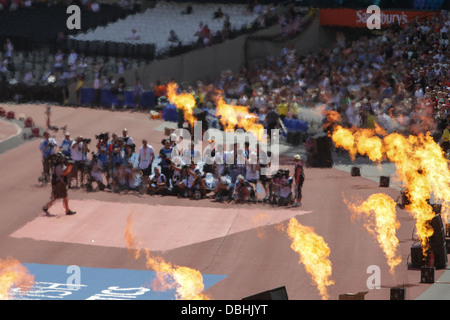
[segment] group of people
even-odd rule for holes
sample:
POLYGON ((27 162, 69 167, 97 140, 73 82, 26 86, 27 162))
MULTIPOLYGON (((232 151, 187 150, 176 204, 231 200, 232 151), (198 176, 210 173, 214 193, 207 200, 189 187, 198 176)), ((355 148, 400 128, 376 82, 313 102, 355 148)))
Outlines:
POLYGON ((440 145, 448 140, 445 130, 448 123, 450 100, 450 70, 449 66, 450 14, 443 10, 424 19, 412 20, 402 27, 395 25, 380 35, 364 36, 353 39, 341 32, 337 33, 335 44, 311 54, 300 56, 292 45, 286 45, 278 56, 269 53, 264 61, 237 72, 224 71, 221 76, 208 83, 200 82, 193 90, 205 106, 214 106, 214 101, 209 99, 210 93, 219 90, 229 99, 234 99, 238 105, 246 106, 261 118, 267 117, 273 110, 281 120, 295 118, 307 121, 310 125, 310 129, 320 129, 322 125, 319 120, 306 118, 313 112, 322 111, 324 115, 331 111, 340 115, 340 124, 345 127, 356 127, 373 128, 377 125, 389 133, 396 132, 403 134, 424 134, 429 132, 440 145))
MULTIPOLYGON (((290 169, 271 170, 270 154, 257 145, 253 150, 247 142, 241 149, 238 143, 231 145, 216 144, 214 140, 209 141, 205 148, 198 147, 194 142, 189 142, 186 147, 182 142, 182 138, 174 134, 162 141, 163 146, 157 151, 143 138, 141 146, 137 146, 125 128, 120 137, 116 134, 102 133, 95 136, 96 142, 79 136, 72 140, 69 132, 64 132, 64 139, 59 143, 46 131, 40 144, 43 164, 43 180, 52 183, 52 200, 42 208, 46 213, 55 200, 62 198, 67 205, 67 189, 75 187, 83 187, 86 191, 103 190, 107 189, 117 192, 133 190, 141 194, 160 195, 170 195, 193 199, 212 198, 219 201, 254 202, 262 201, 285 206, 301 206, 302 189, 304 178, 303 162, 299 154, 292 159, 294 168, 292 175, 290 169)), ((74 214, 66 205, 67 214, 74 214)))

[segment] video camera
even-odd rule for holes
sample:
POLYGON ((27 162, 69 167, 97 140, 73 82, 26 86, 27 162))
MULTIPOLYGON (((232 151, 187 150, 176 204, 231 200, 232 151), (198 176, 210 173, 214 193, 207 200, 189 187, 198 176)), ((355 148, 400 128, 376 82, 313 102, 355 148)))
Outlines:
POLYGON ((105 133, 101 133, 95 136, 95 137, 97 140, 101 140, 108 141, 109 139, 109 133, 107 132, 105 133))
POLYGON ((76 162, 69 157, 60 152, 59 152, 53 156, 55 156, 56 163, 63 163, 67 165, 68 164, 72 164, 72 165, 76 162))
POLYGON ((81 141, 86 144, 89 144, 91 142, 91 138, 82 138, 81 141))
POLYGON ((280 169, 275 173, 275 177, 282 178, 280 177, 288 176, 290 172, 289 169, 280 169))

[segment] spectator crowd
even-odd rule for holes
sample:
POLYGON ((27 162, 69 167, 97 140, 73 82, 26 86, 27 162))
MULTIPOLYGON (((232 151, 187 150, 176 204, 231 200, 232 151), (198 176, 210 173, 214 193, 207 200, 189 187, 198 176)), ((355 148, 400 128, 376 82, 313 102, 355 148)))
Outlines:
MULTIPOLYGON (((314 110, 320 105, 322 124, 329 120, 325 115, 330 112, 338 113, 343 127, 375 128, 376 124, 389 132, 409 134, 431 133, 446 153, 449 149, 450 107, 449 59, 450 20, 447 11, 442 11, 425 20, 411 21, 403 27, 395 26, 379 35, 363 37, 353 41, 348 40, 343 33, 338 33, 334 46, 306 56, 299 56, 292 46, 285 46, 279 56, 268 55, 263 63, 238 72, 224 71, 220 77, 211 81, 198 81, 195 86, 180 87, 178 91, 194 94, 198 107, 211 111, 215 110, 215 95, 219 89, 226 99, 240 105, 247 106, 250 112, 257 114, 261 123, 267 128, 279 127, 288 119, 302 119, 306 110, 314 110)), ((78 136, 73 142, 67 132, 65 137, 69 142, 55 146, 52 152, 43 154, 43 158, 58 152, 66 152, 66 157, 74 166, 72 179, 88 190, 109 188, 117 192, 130 189, 143 193, 169 195, 199 199, 209 196, 217 200, 255 201, 262 200, 280 204, 296 204, 301 202, 301 187, 304 178, 300 179, 298 173, 284 169, 273 172, 268 176, 260 174, 261 166, 270 166, 270 156, 259 148, 253 150, 247 145, 242 149, 235 145, 220 145, 211 140, 204 149, 198 150, 193 142, 188 148, 181 149, 180 137, 173 135, 163 140, 161 148, 149 145, 144 138, 138 146, 125 129, 121 136, 104 133, 95 137, 96 143, 78 136), (205 159, 214 159, 213 165, 208 165, 205 159)), ((158 82, 155 92, 162 99, 167 95, 167 84, 158 82)), ((295 156, 297 163, 302 163, 300 156, 295 156)), ((318 131, 327 130, 320 125, 318 131)))

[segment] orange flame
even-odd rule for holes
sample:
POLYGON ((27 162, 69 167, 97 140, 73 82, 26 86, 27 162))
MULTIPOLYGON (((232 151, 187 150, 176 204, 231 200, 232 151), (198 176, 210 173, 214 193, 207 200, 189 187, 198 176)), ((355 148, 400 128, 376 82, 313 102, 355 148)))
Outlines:
POLYGON ((176 298, 183 300, 210 300, 209 296, 203 293, 204 287, 202 274, 197 270, 186 267, 172 265, 171 263, 165 261, 160 257, 151 257, 149 250, 145 250, 146 258, 146 267, 151 269, 157 272, 157 277, 154 283, 154 289, 162 291, 163 290, 176 289, 176 298))
POLYGON ((217 100, 216 114, 225 130, 230 130, 232 131, 239 127, 246 131, 254 134, 258 140, 261 140, 264 132, 264 126, 259 123, 259 119, 257 115, 249 112, 248 107, 244 106, 234 105, 227 104, 224 100, 222 96, 219 96, 217 100))
POLYGON ((312 228, 301 225, 295 218, 291 218, 288 225, 287 232, 292 242, 291 244, 291 248, 300 255, 300 261, 304 266, 307 272, 311 275, 313 280, 316 284, 323 300, 328 299, 327 287, 335 283, 334 281, 329 279, 332 273, 332 264, 328 258, 330 254, 330 249, 322 237, 316 234, 312 228))
POLYGON ((388 159, 392 161, 396 164, 397 174, 404 184, 409 203, 405 208, 412 212, 416 220, 416 232, 420 239, 424 255, 427 255, 428 247, 428 239, 432 236, 434 232, 429 223, 429 222, 435 215, 432 208, 429 204, 430 194, 430 182, 423 170, 427 171, 417 152, 420 150, 424 151, 422 143, 423 141, 422 137, 410 136, 407 138, 398 134, 391 134, 385 138, 385 148, 388 159))
POLYGON ((386 135, 386 132, 380 127, 376 125, 375 129, 361 129, 357 128, 347 129, 337 125, 332 135, 332 139, 336 146, 348 150, 352 160, 354 160, 357 154, 366 155, 373 161, 379 163, 383 160, 383 143, 379 135, 386 135))
POLYGON ((435 215, 429 203, 432 194, 442 205, 442 212, 443 220, 447 222, 449 213, 450 188, 449 183, 450 179, 449 162, 445 157, 441 148, 428 133, 425 135, 421 134, 417 136, 411 135, 407 137, 397 133, 386 135, 382 132, 374 130, 373 133, 367 133, 367 129, 344 129, 338 125, 332 135, 332 139, 337 147, 342 147, 348 151, 353 160, 357 152, 365 153, 374 161, 388 160, 395 163, 397 175, 404 186, 409 202, 406 207, 414 216, 416 220, 416 230, 421 242, 424 255, 428 254, 428 238, 434 234, 429 222, 435 215), (383 138, 373 135, 382 133, 383 138))
POLYGON ((192 127, 196 119, 193 113, 194 109, 196 105, 196 101, 193 95, 186 93, 177 93, 178 87, 176 83, 172 82, 168 84, 167 90, 168 100, 176 106, 177 108, 182 110, 185 118, 190 124, 192 127))
POLYGON ((204 287, 202 274, 199 271, 186 267, 177 266, 165 261, 160 257, 153 257, 148 249, 140 249, 136 247, 137 243, 136 238, 132 231, 132 218, 133 212, 127 217, 127 224, 125 232, 125 242, 128 250, 135 252, 135 259, 139 258, 141 251, 145 254, 146 260, 146 267, 155 271, 156 273, 156 277, 153 288, 160 291, 162 290, 175 289, 176 291, 176 299, 183 300, 210 300, 209 296, 203 293, 204 287))
POLYGON ((397 249, 399 245, 399 241, 396 235, 396 231, 400 226, 396 216, 396 202, 390 197, 388 195, 379 193, 380 194, 373 194, 365 201, 361 205, 348 204, 349 208, 354 212, 353 219, 364 212, 368 221, 364 225, 368 232, 376 238, 388 261, 387 262, 390 267, 391 274, 394 274, 394 269, 401 262, 401 258, 398 254, 397 249))
POLYGON ((20 262, 13 258, 9 257, 5 260, 0 259, 0 300, 7 300, 12 299, 10 293, 12 288, 17 287, 22 287, 28 290, 27 288, 31 288, 34 283, 34 276, 30 275, 28 271, 20 262))

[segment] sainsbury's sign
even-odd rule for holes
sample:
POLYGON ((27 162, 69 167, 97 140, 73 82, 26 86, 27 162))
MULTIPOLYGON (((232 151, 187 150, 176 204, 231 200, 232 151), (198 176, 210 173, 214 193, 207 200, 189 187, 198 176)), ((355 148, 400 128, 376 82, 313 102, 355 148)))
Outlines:
MULTIPOLYGON (((324 26, 333 26, 350 27, 367 28, 369 19, 374 16, 369 10, 339 9, 320 9, 320 24, 324 26)), ((400 25, 405 25, 410 21, 416 19, 416 18, 420 20, 429 18, 433 16, 434 12, 426 11, 395 10, 394 10, 381 10, 379 16, 381 27, 388 27, 396 22, 400 25)))

